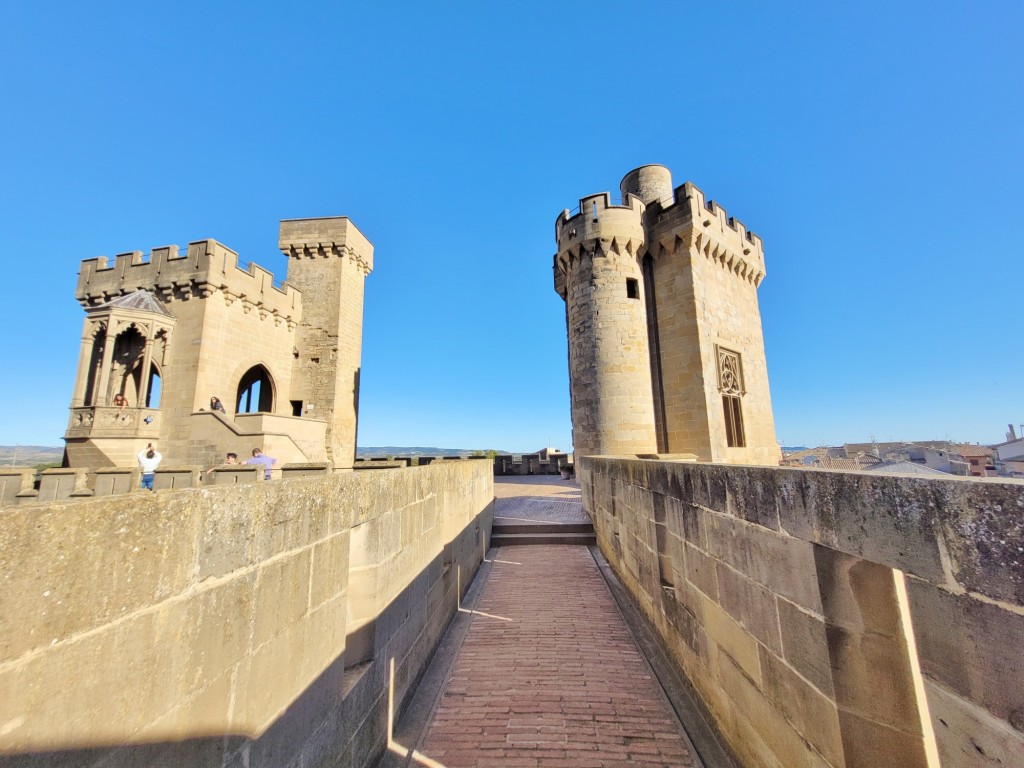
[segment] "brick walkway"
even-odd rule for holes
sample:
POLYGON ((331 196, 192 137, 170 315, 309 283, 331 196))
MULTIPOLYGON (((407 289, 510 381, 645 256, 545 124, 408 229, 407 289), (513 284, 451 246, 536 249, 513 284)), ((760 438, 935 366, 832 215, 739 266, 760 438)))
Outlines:
POLYGON ((548 766, 564 768, 615 766, 697 766, 678 720, 635 643, 588 549, 582 546, 512 546, 498 549, 461 648, 451 667, 419 752, 446 768, 498 766, 548 766))
POLYGON ((521 477, 495 477, 494 484, 496 501, 495 508, 495 521, 500 524, 516 521, 571 523, 585 523, 590 521, 582 508, 580 488, 572 481, 562 480, 556 476, 525 476, 521 477))

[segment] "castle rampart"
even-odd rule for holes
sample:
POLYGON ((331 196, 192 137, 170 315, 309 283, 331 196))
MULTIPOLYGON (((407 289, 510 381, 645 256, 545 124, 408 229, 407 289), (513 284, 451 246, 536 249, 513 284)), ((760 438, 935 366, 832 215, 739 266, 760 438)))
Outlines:
MULTIPOLYGON (((30 768, 46 766, 221 766, 228 768, 337 764, 359 768, 373 764, 387 744, 387 718, 406 702, 481 563, 489 544, 494 498, 491 461, 476 460, 384 471, 321 476, 10 508, 0 512, 0 559, 6 580, 0 602, 0 761, 30 768)), ((254 467, 234 468, 251 476, 254 467)))
POLYGON ((818 766, 822 768, 931 768, 974 768, 1024 765, 1024 531, 1019 518, 1024 505, 1024 485, 981 480, 880 476, 829 471, 673 463, 598 456, 577 463, 584 503, 593 520, 600 549, 655 630, 673 662, 683 671, 743 766, 818 766))

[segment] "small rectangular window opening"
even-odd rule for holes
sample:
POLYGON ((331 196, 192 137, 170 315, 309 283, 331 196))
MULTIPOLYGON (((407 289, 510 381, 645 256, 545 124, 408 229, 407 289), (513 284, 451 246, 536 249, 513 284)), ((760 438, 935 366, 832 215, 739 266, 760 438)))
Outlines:
POLYGON ((303 402, 301 401, 292 400, 290 402, 292 409, 292 416, 298 417, 302 417, 302 410, 303 402))
POLYGON ((320 362, 320 358, 318 357, 311 357, 309 361, 313 364, 319 364, 320 362))
POLYGON ((630 278, 626 278, 627 297, 631 299, 639 299, 639 293, 638 280, 630 278))

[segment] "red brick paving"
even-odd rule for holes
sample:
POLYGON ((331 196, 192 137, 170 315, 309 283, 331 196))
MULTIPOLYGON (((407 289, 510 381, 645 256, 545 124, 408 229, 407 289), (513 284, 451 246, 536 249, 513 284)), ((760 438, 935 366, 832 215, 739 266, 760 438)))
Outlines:
POLYGON ((679 723, 634 642, 587 547, 578 546, 534 546, 500 547, 482 592, 466 638, 452 666, 420 751, 448 768, 496 766, 556 766, 560 768, 597 768, 605 766, 696 766, 679 723))
POLYGON ((520 477, 496 477, 494 481, 495 497, 495 520, 498 524, 515 522, 590 523, 589 518, 582 508, 580 487, 572 481, 561 480, 556 476, 524 476, 520 477))

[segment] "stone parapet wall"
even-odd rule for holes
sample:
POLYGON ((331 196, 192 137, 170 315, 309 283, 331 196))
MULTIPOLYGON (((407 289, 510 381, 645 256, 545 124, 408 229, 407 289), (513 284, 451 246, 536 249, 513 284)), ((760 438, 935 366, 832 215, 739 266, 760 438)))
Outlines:
POLYGON ((594 456, 578 467, 584 505, 594 520, 599 546, 654 626, 743 766, 836 768, 941 766, 948 768, 1024 765, 1024 488, 1022 484, 960 479, 878 476, 817 470, 674 463, 594 456))
POLYGON ((386 747, 390 684, 399 710, 425 666, 485 553, 494 509, 491 462, 467 461, 376 473, 351 473, 70 502, 9 507, 0 513, 0 765, 312 767, 326 765, 367 766, 386 747))

